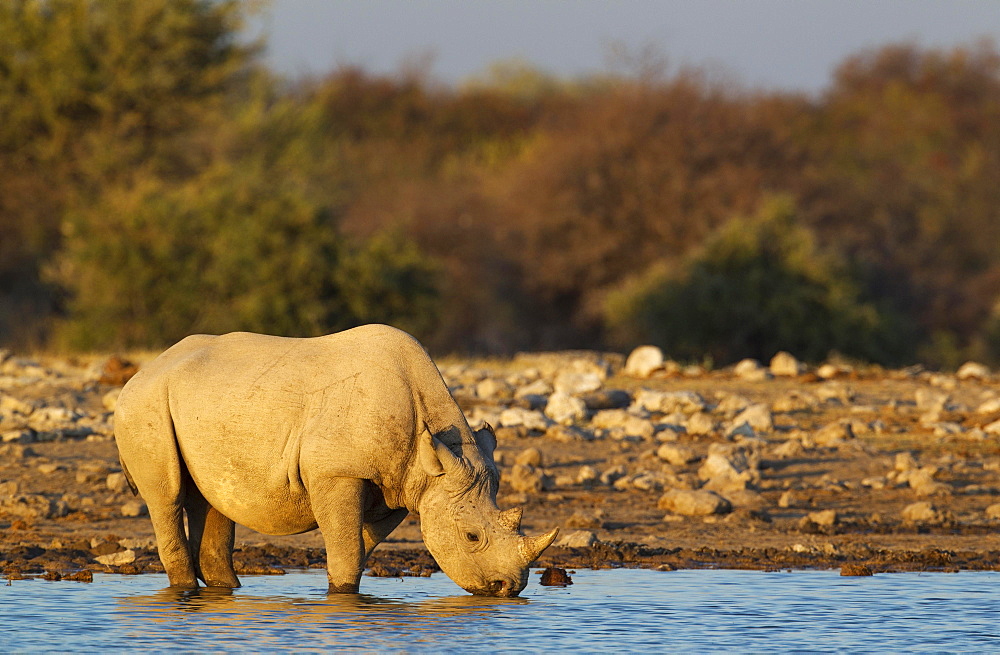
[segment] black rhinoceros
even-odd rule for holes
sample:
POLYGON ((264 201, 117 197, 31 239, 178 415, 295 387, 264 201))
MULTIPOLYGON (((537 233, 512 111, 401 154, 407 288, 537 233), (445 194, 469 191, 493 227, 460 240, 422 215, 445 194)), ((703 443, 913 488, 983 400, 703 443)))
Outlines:
POLYGON ((499 510, 495 502, 499 477, 492 455, 497 442, 491 428, 473 432, 430 357, 412 336, 386 325, 369 325, 318 338, 287 338, 246 333, 188 336, 145 366, 123 388, 115 411, 115 433, 124 473, 148 505, 162 562, 173 587, 197 587, 197 577, 210 586, 239 587, 232 563, 235 522, 266 534, 294 534, 320 528, 325 541, 330 592, 356 592, 369 553, 412 511, 419 514, 424 542, 445 573, 461 587, 473 593, 513 597, 525 587, 528 566, 554 539, 558 529, 534 538, 520 533, 521 509, 499 510))

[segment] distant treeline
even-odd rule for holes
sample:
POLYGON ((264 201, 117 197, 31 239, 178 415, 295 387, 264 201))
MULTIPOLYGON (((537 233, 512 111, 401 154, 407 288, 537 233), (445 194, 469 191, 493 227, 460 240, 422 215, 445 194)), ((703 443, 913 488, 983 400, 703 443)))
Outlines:
POLYGON ((812 361, 834 354, 876 362, 953 366, 967 358, 1000 363, 1000 52, 989 42, 943 51, 902 44, 859 53, 840 64, 827 91, 818 97, 734 88, 696 70, 637 65, 634 71, 566 81, 517 64, 500 65, 459 88, 437 84, 419 71, 383 76, 341 67, 322 77, 287 81, 266 70, 257 46, 240 39, 245 3, 201 0, 12 0, 0 3, 0 345, 61 349, 158 348, 190 333, 250 330, 305 337, 369 322, 389 322, 417 334, 435 352, 508 353, 520 349, 615 348, 654 343, 676 358, 724 364, 743 357, 768 358, 781 348, 812 361))

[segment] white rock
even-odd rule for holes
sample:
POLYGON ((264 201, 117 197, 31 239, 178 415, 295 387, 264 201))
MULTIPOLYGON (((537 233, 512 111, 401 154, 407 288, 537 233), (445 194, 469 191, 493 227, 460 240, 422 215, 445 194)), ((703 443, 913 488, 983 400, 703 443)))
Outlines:
POLYGON ((20 400, 12 396, 6 394, 0 393, 0 414, 9 415, 15 414, 25 416, 30 415, 35 409, 34 405, 20 400))
POLYGON ((697 460, 697 454, 690 448, 681 444, 669 443, 665 443, 657 449, 656 454, 659 458, 675 466, 682 466, 688 464, 697 460))
POLYGON ((654 372, 662 368, 664 364, 664 356, 662 350, 656 346, 646 345, 635 348, 628 357, 625 364, 624 373, 630 376, 640 378, 647 378, 654 372))
POLYGON ((124 473, 116 472, 108 475, 106 479, 106 487, 110 490, 116 493, 122 493, 129 489, 127 479, 124 473))
POLYGON ((118 398, 122 389, 121 387, 117 387, 110 390, 102 396, 102 405, 107 412, 114 412, 116 408, 118 398))
POLYGON ((658 501, 657 508, 686 516, 705 516, 715 514, 722 514, 731 511, 731 504, 726 499, 711 491, 701 490, 693 490, 671 489, 664 494, 658 501))
POLYGON ((604 471, 600 476, 600 482, 605 485, 610 486, 626 475, 626 471, 623 465, 616 465, 604 471))
POLYGON ((983 426, 982 429, 985 433, 993 435, 1000 435, 1000 418, 998 420, 983 426))
POLYGON ((985 380, 989 379, 991 375, 989 368, 980 363, 969 361, 961 366, 956 373, 956 377, 960 380, 966 380, 970 379, 985 380))
POLYGON ((977 407, 976 412, 980 414, 992 414, 1000 411, 1000 397, 994 397, 986 400, 977 407))
POLYGON ((476 396, 482 399, 490 399, 510 397, 513 391, 510 385, 504 381, 491 378, 486 378, 475 385, 476 396))
POLYGON ((742 359, 734 368, 732 373, 742 380, 750 382, 758 382, 767 380, 771 375, 756 359, 742 359))
POLYGON ((578 530, 568 534, 558 541, 555 545, 559 547, 580 548, 585 548, 594 545, 598 540, 594 532, 584 530, 578 530))
POLYGON ((584 401, 563 391, 557 391, 551 395, 545 408, 545 415, 554 421, 564 425, 568 425, 582 421, 587 417, 587 409, 584 401))
POLYGON ((927 388, 921 388, 916 390, 915 395, 916 404, 918 409, 924 412, 940 412, 945 410, 950 397, 947 393, 927 388))
POLYGON ((129 549, 122 551, 98 556, 94 558, 97 562, 106 566, 118 566, 135 562, 136 556, 135 550, 129 549))
POLYGON ((809 512, 807 516, 808 521, 822 527, 827 527, 835 525, 838 522, 839 518, 836 511, 832 509, 809 512))
POLYGON ((131 500, 122 505, 120 509, 120 512, 123 517, 136 517, 145 516, 148 512, 146 504, 138 500, 131 500))
POLYGON ((694 435, 709 435, 715 432, 717 425, 710 415, 704 412, 696 412, 686 419, 683 425, 688 433, 694 435))
POLYGON ((554 385, 555 392, 575 395, 588 393, 599 390, 603 383, 602 378, 597 373, 587 372, 564 371, 559 374, 555 380, 554 385))
POLYGON ((941 515, 932 504, 926 501, 921 501, 906 506, 901 513, 902 518, 906 521, 917 523, 927 523, 940 521, 941 515))
POLYGON ((635 395, 632 409, 636 409, 667 414, 677 412, 688 414, 703 410, 707 407, 705 401, 699 394, 688 391, 677 391, 671 392, 646 389, 640 389, 635 395))
POLYGON ((523 426, 529 429, 544 431, 548 429, 550 422, 541 412, 518 407, 505 409, 500 415, 499 420, 499 427, 516 427, 523 426))
POLYGON ((772 375, 777 376, 796 376, 805 371, 805 366, 798 361, 798 360, 788 352, 782 351, 775 355, 771 360, 769 369, 772 375))
POLYGON ((514 394, 516 398, 523 398, 529 396, 540 396, 544 397, 549 395, 553 392, 553 388, 549 383, 542 379, 537 379, 526 385, 519 387, 514 394))
POLYGON ((773 416, 769 407, 765 404, 761 403, 750 405, 736 416, 731 423, 733 429, 744 423, 750 426, 755 432, 770 432, 773 428, 773 416))
POLYGON ((548 488, 551 482, 542 470, 538 469, 533 466, 521 464, 516 464, 510 468, 506 476, 513 490, 517 492, 530 493, 538 493, 548 488))
POLYGON ((537 467, 542 465, 543 461, 542 453, 536 447, 529 447, 518 454, 515 458, 515 463, 518 464, 537 467))
POLYGON ((583 485, 590 485, 599 479, 599 475, 595 468, 589 465, 583 465, 579 470, 576 477, 576 483, 583 485))
POLYGON ((995 503, 985 508, 985 514, 986 518, 991 519, 1000 519, 1000 503, 995 503))
POLYGON ((850 423, 842 421, 835 421, 824 426, 815 432, 812 436, 814 442, 817 446, 826 447, 835 447, 856 438, 850 423))

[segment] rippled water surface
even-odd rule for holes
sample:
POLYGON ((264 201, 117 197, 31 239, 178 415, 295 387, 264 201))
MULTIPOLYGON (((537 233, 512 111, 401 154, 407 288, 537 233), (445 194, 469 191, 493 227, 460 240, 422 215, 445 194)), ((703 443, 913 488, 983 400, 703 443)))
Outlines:
POLYGON ((243 576, 244 587, 233 592, 210 589, 188 592, 165 590, 165 575, 124 576, 96 575, 93 584, 27 580, 0 587, 0 650, 155 650, 214 651, 315 650, 540 651, 544 650, 713 651, 865 650, 892 651, 1000 651, 1000 573, 885 574, 864 578, 840 577, 836 571, 764 572, 710 570, 662 572, 644 570, 578 571, 568 588, 542 588, 535 574, 520 599, 487 599, 466 595, 441 573, 429 578, 388 579, 364 578, 360 596, 327 596, 323 571, 294 572, 284 576, 243 576))

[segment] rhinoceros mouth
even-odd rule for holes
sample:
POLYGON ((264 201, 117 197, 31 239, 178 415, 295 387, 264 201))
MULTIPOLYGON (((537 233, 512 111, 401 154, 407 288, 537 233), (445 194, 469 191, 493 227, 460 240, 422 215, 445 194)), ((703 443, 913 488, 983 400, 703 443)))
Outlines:
POLYGON ((475 595, 497 597, 514 597, 518 595, 523 587, 508 580, 494 580, 487 583, 485 586, 467 590, 475 595))

